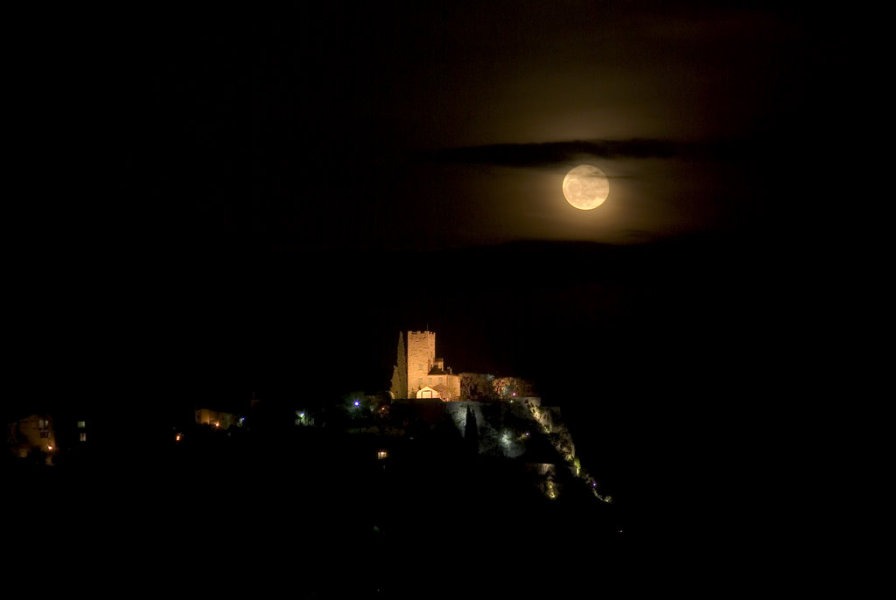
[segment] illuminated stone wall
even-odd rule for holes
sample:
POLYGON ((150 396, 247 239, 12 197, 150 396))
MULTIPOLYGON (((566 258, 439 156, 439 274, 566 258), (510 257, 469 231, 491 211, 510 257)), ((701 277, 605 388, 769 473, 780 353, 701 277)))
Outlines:
POLYGON ((436 356, 436 333, 428 331, 408 331, 405 338, 399 333, 397 363, 394 369, 390 391, 394 398, 416 398, 421 388, 430 387, 437 391, 440 398, 446 401, 455 401, 461 399, 461 377, 452 373, 450 369, 446 369, 444 359, 436 356))
POLYGON ((416 392, 416 399, 429 398, 437 398, 441 399, 439 391, 432 388, 428 386, 425 386, 416 392))
POLYGON ((427 378, 436 358, 435 350, 436 336, 435 332, 425 331, 408 331, 406 344, 407 350, 407 375, 408 397, 416 397, 416 392, 427 384, 427 378))
POLYGON ((424 379, 424 384, 437 390, 443 400, 452 401, 459 400, 461 391, 461 379, 459 375, 449 374, 441 374, 437 375, 427 375, 424 379))

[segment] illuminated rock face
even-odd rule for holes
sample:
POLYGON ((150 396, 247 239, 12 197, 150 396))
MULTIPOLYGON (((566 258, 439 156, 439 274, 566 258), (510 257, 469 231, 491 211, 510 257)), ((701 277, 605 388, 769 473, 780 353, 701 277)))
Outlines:
POLYGON ((603 494, 596 479, 586 471, 575 454, 575 444, 558 407, 542 406, 539 397, 527 397, 506 401, 501 399, 483 402, 475 401, 460 401, 443 405, 448 416, 466 440, 470 438, 468 425, 472 419, 475 429, 475 445, 472 449, 477 454, 519 460, 532 475, 536 484, 546 498, 555 499, 562 495, 564 482, 576 478, 586 482, 591 494, 603 502, 612 503, 612 497, 603 494))
MULTIPOLYGON (((528 406, 520 402, 491 401, 491 402, 461 401, 446 405, 445 410, 459 432, 466 436, 468 420, 472 418, 476 424, 478 444, 476 453, 492 456, 499 456, 507 458, 519 458, 529 451, 531 455, 534 447, 539 445, 539 435, 542 449, 547 447, 543 445, 548 442, 548 436, 553 436, 561 427, 542 430, 543 426, 531 413, 528 406)), ((563 457, 552 452, 548 458, 559 459, 563 457)), ((546 458, 543 452, 539 452, 538 462, 546 458)), ((540 400, 533 398, 528 400, 537 404, 540 400)))

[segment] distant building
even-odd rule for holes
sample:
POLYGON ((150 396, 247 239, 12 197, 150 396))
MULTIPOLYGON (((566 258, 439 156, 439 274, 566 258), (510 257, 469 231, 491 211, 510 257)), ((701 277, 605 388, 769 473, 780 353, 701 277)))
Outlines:
POLYGON ((58 449, 55 430, 52 417, 48 414, 41 413, 28 415, 7 423, 7 443, 10 450, 14 455, 20 458, 27 458, 42 455, 47 464, 52 464, 52 456, 58 449))
POLYGON ((195 411, 195 423, 203 425, 207 425, 216 429, 229 429, 234 426, 241 426, 243 417, 235 413, 221 410, 217 410, 209 408, 200 408, 195 411))

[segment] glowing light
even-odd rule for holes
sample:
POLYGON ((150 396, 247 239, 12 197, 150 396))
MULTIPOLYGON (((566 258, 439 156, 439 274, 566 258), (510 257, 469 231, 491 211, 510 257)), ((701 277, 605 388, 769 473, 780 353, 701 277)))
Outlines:
POLYGON ((605 173, 598 167, 591 165, 579 165, 568 172, 563 181, 562 186, 563 194, 570 205, 580 210, 591 210, 603 204, 609 194, 609 181, 605 173))
POLYGON ((388 458, 388 451, 386 450, 379 450, 377 453, 377 457, 379 460, 383 460, 387 458, 388 458))
POLYGON ((360 406, 360 402, 359 400, 355 400, 353 404, 355 407, 359 407, 360 406))
POLYGON ((182 439, 182 434, 178 432, 178 433, 175 434, 175 440, 176 442, 180 442, 182 439))
POLYGON ((54 446, 50 444, 50 445, 47 446, 47 450, 49 451, 53 451, 54 447, 54 446))

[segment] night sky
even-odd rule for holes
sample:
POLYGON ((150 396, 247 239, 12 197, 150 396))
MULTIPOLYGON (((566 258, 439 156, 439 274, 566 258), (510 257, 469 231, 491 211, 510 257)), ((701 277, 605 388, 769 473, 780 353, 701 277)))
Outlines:
POLYGON ((388 389, 399 330, 436 330, 439 353, 453 369, 529 377, 549 402, 585 412, 621 438, 670 440, 669 423, 684 428, 680 448, 703 447, 766 420, 774 407, 762 394, 788 366, 807 320, 799 287, 821 268, 838 268, 826 249, 846 228, 832 228, 831 187, 848 188, 860 113, 849 110, 861 82, 854 68, 856 20, 836 11, 784 9, 776 2, 341 2, 284 4, 270 11, 149 7, 24 19, 16 34, 24 41, 11 74, 19 83, 12 123, 18 146, 13 165, 21 201, 9 200, 10 387, 18 397, 86 397, 106 403, 191 402, 197 397, 347 393, 388 389), (610 178, 610 196, 600 208, 584 213, 567 205, 560 190, 564 173, 579 163, 597 164, 610 178), (711 435, 695 421, 715 414, 711 435))

